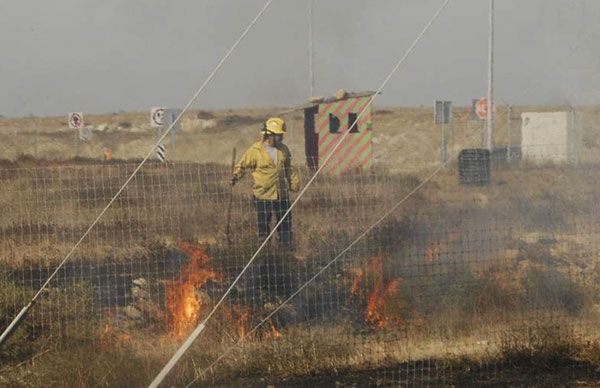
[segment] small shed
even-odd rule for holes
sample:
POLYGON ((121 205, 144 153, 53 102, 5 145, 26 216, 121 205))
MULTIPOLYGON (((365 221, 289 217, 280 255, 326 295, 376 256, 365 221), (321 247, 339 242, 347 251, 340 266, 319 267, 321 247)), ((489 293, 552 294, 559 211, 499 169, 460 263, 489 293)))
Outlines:
POLYGON ((338 175, 369 170, 373 163, 372 124, 373 119, 372 96, 376 93, 371 91, 355 93, 340 91, 335 97, 314 99, 309 103, 295 109, 303 109, 304 115, 305 151, 308 167, 315 172, 331 152, 346 132, 350 132, 344 139, 325 166, 322 171, 329 174, 338 175))
POLYGON ((574 117, 572 112, 562 111, 557 112, 526 112, 522 113, 522 159, 537 162, 543 162, 564 163, 572 161, 577 157, 577 137, 575 133, 574 117))

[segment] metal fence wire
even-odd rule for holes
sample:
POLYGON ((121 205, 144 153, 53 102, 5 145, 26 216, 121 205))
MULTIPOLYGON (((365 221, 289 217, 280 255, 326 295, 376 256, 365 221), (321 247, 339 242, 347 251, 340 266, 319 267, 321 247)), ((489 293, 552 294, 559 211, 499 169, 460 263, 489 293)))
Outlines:
MULTIPOLYGON (((514 368, 532 365, 574 374, 595 372, 590 348, 599 338, 599 247, 600 219, 598 214, 600 171, 597 163, 530 163, 518 160, 510 163, 495 163, 488 185, 462 185, 452 164, 318 276, 255 331, 255 326, 335 258, 362 232, 422 181, 423 177, 380 169, 340 176, 321 175, 292 212, 290 247, 275 237, 241 279, 194 346, 168 379, 172 385, 248 384, 266 380, 329 385, 336 382, 375 385, 487 382, 504 377, 519 378, 514 368)), ((145 384, 224 292, 261 242, 257 235, 257 208, 248 178, 231 190, 229 166, 194 162, 147 163, 76 252, 4 350, 13 359, 34 343, 48 355, 84 351, 89 363, 102 362, 144 375, 131 384, 145 384)), ((3 328, 42 283, 136 166, 112 162, 63 166, 0 169, 0 249, 3 328)), ((124 383, 111 374, 102 384, 117 385, 124 383)), ((14 384, 15 375, 4 375, 0 381, 14 384)), ((311 172, 300 169, 304 182, 311 172)))

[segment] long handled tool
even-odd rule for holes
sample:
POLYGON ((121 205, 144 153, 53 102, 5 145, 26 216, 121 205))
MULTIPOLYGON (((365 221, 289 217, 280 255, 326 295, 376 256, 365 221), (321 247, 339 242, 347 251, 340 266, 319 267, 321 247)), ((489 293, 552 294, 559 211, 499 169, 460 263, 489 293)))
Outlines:
MULTIPOLYGON (((230 187, 228 203, 227 215, 226 232, 226 236, 228 244, 229 245, 231 245, 230 229, 231 219, 231 213, 233 197, 233 184, 231 184, 230 187)), ((235 165, 236 157, 236 149, 234 146, 232 156, 231 172, 233 173, 235 165)))

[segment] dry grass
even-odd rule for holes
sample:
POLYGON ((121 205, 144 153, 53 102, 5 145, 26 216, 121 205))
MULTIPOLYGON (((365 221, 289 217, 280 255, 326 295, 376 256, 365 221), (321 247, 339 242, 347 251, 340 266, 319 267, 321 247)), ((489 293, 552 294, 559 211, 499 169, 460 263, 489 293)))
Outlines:
MULTIPOLYGON (((168 384, 179 386, 196 379, 198 384, 214 383, 225 384, 236 382, 245 385, 259 381, 313 380, 320 381, 341 380, 366 372, 361 378, 363 382, 384 371, 398 371, 425 368, 421 377, 432 382, 443 383, 494 380, 500 384, 510 382, 520 368, 526 368, 530 376, 538 374, 551 374, 559 370, 583 369, 588 378, 595 375, 600 367, 600 339, 599 332, 569 321, 555 322, 547 321, 539 324, 483 325, 472 329, 470 335, 448 338, 435 333, 426 334, 419 330, 405 332, 400 335, 392 333, 358 337, 351 325, 346 323, 290 327, 284 331, 281 339, 246 340, 206 375, 199 375, 212 361, 232 344, 232 340, 216 340, 223 337, 205 337, 178 366, 168 380, 168 384)), ((166 356, 174 352, 176 343, 168 338, 145 332, 137 332, 129 342, 106 348, 100 353, 93 352, 97 345, 92 337, 80 342, 77 347, 71 347, 44 352, 40 349, 20 365, 4 366, 0 373, 0 383, 11 386, 43 386, 52 385, 61 387, 88 386, 141 386, 148 383, 166 360, 166 356)))
MULTIPOLYGON (((417 173, 437 166, 440 143, 440 128, 432 123, 433 112, 431 108, 410 108, 387 107, 375 110, 374 129, 375 157, 378 165, 387 166, 392 172, 417 173)), ((183 160, 228 164, 232 148, 236 146, 240 153, 259 137, 260 121, 282 109, 276 108, 261 108, 212 111, 190 111, 185 115, 182 123, 183 129, 177 140, 177 160, 183 160), (210 128, 202 127, 207 120, 214 120, 215 126, 210 128)), ((75 135, 67 128, 66 117, 0 119, 0 137, 4 158, 14 159, 20 154, 29 154, 48 159, 68 159, 76 156, 75 135)), ((79 156, 101 159, 103 147, 110 147, 117 159, 133 159, 145 156, 156 135, 149 124, 149 112, 131 112, 108 115, 88 115, 86 120, 92 128, 107 126, 108 130, 103 132, 95 131, 92 141, 80 144, 79 156)), ((481 121, 469 120, 469 109, 457 107, 454 113, 454 123, 449 133, 449 154, 480 144, 481 121)), ((580 134, 584 144, 580 157, 585 162, 598 162, 597 156, 600 145, 597 140, 600 130, 597 124, 600 112, 597 107, 578 107, 580 134)), ((302 113, 287 114, 289 132, 287 142, 300 165, 304 163, 303 122, 302 113)), ((514 107, 512 111, 512 127, 510 144, 520 144, 521 111, 540 111, 566 110, 565 106, 551 107, 514 107)), ((507 145, 507 115, 503 107, 499 107, 496 122, 495 144, 507 145)))
MULTIPOLYGON (((443 172, 337 263, 276 318, 284 337, 275 340, 259 335, 245 341, 199 382, 252 384, 260 377, 272 381, 291 380, 325 382, 332 375, 342 378, 362 373, 379 373, 382 369, 417 370, 432 378, 441 374, 445 381, 459 385, 474 374, 487 379, 497 370, 525 365, 542 371, 584 365, 592 376, 599 363, 597 322, 600 297, 597 259, 597 186, 600 176, 595 166, 522 166, 514 170, 495 170, 491 187, 460 187, 453 171, 443 172), (376 331, 364 324, 363 302, 351 297, 352 270, 377 255, 385 257, 385 280, 401 279, 394 304, 386 311, 404 323, 392 329, 376 331)), ((229 278, 237 274, 256 247, 253 211, 245 185, 234 191, 233 245, 224 244, 228 160, 232 143, 243 149, 254 137, 254 126, 268 111, 211 112, 228 129, 217 138, 211 130, 194 129, 194 116, 187 120, 177 148, 182 158, 214 160, 221 164, 148 165, 77 253, 74 262, 87 270, 107 264, 114 272, 91 275, 83 280, 108 279, 126 267, 131 277, 144 276, 150 284, 155 309, 164 310, 164 282, 177 275, 184 258, 176 245, 183 239, 205 243, 216 267, 229 278)), ((255 275, 269 286, 248 282, 236 289, 232 302, 246 303, 252 310, 254 323, 267 312, 265 306, 283 300, 307 275, 316 272, 378 216, 419 183, 419 172, 435 164, 437 129, 428 123, 432 113, 425 109, 389 109, 376 115, 377 156, 392 167, 368 175, 318 179, 294 212, 297 247, 296 254, 281 253, 273 244, 258 258, 255 275)), ((179 343, 165 333, 164 321, 114 322, 116 334, 106 343, 103 301, 93 300, 92 283, 72 284, 66 274, 63 283, 54 287, 3 351, 0 384, 15 386, 140 386, 148 383, 179 343)), ((0 246, 4 268, 15 272, 1 283, 0 317, 13 317, 36 283, 19 288, 14 282, 20 275, 40 278, 63 255, 128 174, 134 164, 117 161, 104 165, 92 165, 90 160, 70 160, 70 167, 24 157, 3 163, 0 204, 6 210, 0 225, 0 246)), ((190 381, 237 340, 237 332, 225 315, 221 315, 168 380, 178 386, 190 381)), ((91 118, 94 124, 131 123, 131 127, 98 136, 84 151, 92 157, 109 142, 116 145, 116 157, 139 156, 153 138, 149 131, 133 132, 146 118, 144 113, 91 118)), ((44 136, 57 141, 47 143, 43 152, 50 159, 56 151, 65 153, 64 141, 70 136, 55 131, 62 119, 39 119, 35 125, 48 125, 44 136)), ((214 283, 204 291, 214 300, 228 283, 214 283)), ((456 128, 452 145, 456 147, 471 134, 456 128)), ((4 128, 29 125, 31 121, 4 120, 4 128)), ((297 137, 290 143, 300 155, 302 145, 297 137)), ((589 109, 589 134, 595 133, 590 118, 597 113, 589 109)), ((460 111, 456 121, 464 120, 466 111, 460 111)), ((293 127, 299 128, 300 118, 295 116, 293 127)), ((598 151, 593 143, 586 152, 598 151)), ((119 313, 123 306, 110 306, 119 313)))

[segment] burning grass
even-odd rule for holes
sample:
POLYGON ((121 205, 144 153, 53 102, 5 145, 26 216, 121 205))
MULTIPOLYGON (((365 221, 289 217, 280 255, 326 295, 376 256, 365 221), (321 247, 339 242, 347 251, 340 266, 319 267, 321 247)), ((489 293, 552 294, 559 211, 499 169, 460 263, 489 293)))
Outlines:
POLYGON ((184 242, 181 246, 181 250, 188 255, 189 261, 182 270, 180 278, 167 283, 167 291, 166 295, 167 307, 170 313, 169 320, 169 331, 177 338, 183 338, 197 325, 203 311, 202 310, 208 303, 207 297, 196 292, 209 281, 220 281, 224 277, 210 267, 210 260, 203 247, 197 246, 184 242))
MULTIPOLYGON (((417 312, 410 295, 416 276, 403 275, 383 263, 393 263, 393 258, 375 255, 347 271, 345 285, 348 297, 344 302, 351 313, 341 314, 329 324, 284 322, 278 314, 253 336, 246 336, 259 318, 271 308, 263 304, 239 304, 220 310, 202 338, 170 378, 170 384, 181 385, 190 381, 224 351, 244 337, 240 345, 207 375, 199 376, 202 383, 236 381, 242 384, 259 376, 276 381, 283 379, 335 374, 342 378, 361 371, 376 373, 384 368, 410 369, 415 362, 427 362, 453 381, 465 381, 468 370, 486 371, 514 367, 508 360, 519 365, 529 362, 533 366, 572 365, 582 362, 591 368, 597 366, 600 359, 598 340, 600 334, 594 330, 584 330, 568 337, 556 329, 581 323, 584 317, 577 314, 548 329, 532 327, 525 331, 492 308, 476 309, 469 315, 462 314, 462 327, 455 327, 450 312, 462 304, 471 305, 474 293, 483 306, 494 301, 490 276, 497 276, 498 270, 476 275, 488 287, 456 294, 457 300, 446 296, 444 309, 433 315, 417 312)), ((13 356, 0 381, 14 386, 51 384, 59 386, 116 385, 143 385, 148 383, 185 335, 202 317, 218 292, 209 290, 209 285, 218 285, 224 275, 213 269, 214 263, 204 246, 184 242, 180 248, 187 258, 176 278, 167 282, 166 330, 158 331, 160 327, 126 328, 97 322, 88 313, 86 322, 99 329, 80 332, 77 340, 68 342, 50 346, 42 336, 33 339, 30 350, 20 356, 22 364, 14 364, 13 356), (99 355, 93 351, 99 343, 102 351, 99 355)), ((87 316, 83 310, 74 310, 61 318, 64 323, 87 316)), ((540 318, 542 313, 532 310, 529 318, 521 316, 521 322, 540 318)), ((72 306, 84 310, 84 300, 72 306)), ((17 340, 26 342, 31 333, 17 340)), ((562 305, 551 304, 555 311, 562 305)), ((599 317, 589 316, 592 323, 599 317)))
POLYGON ((390 311, 390 299, 397 295, 399 286, 402 283, 400 278, 386 280, 384 276, 383 259, 381 256, 375 256, 366 264, 361 267, 350 270, 354 277, 352 283, 350 293, 353 297, 361 298, 361 291, 365 288, 369 289, 368 293, 360 303, 365 304, 364 311, 364 322, 370 327, 376 330, 380 330, 389 327, 402 325, 402 321, 400 317, 394 315, 394 311, 390 311))

